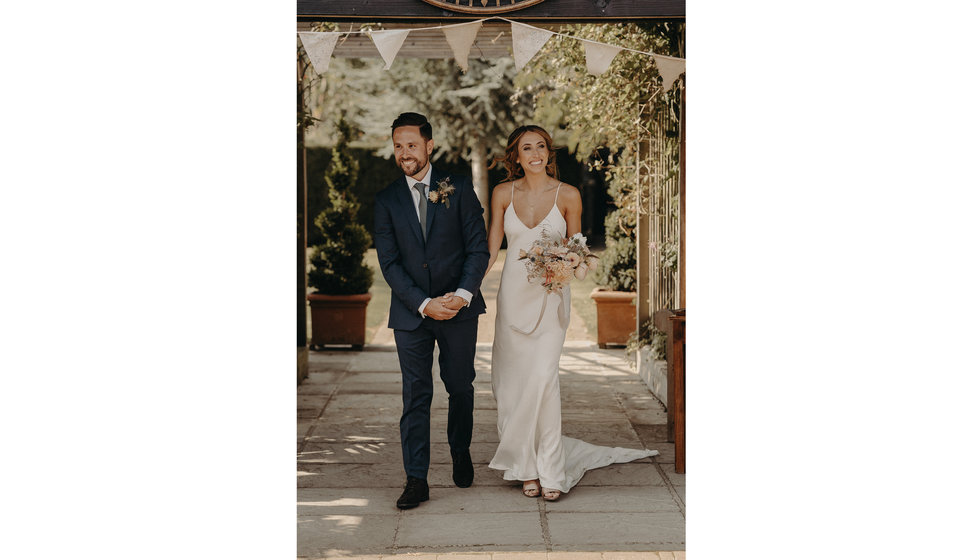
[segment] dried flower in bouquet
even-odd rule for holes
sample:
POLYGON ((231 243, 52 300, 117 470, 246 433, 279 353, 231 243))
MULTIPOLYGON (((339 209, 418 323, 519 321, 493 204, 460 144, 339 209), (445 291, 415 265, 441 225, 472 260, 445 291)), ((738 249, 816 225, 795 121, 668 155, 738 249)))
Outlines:
POLYGON ((524 260, 530 283, 539 282, 549 294, 558 292, 574 278, 583 280, 589 270, 595 270, 599 258, 588 249, 585 238, 580 232, 569 238, 554 237, 543 231, 541 237, 534 241, 529 249, 521 249, 517 260, 524 260))

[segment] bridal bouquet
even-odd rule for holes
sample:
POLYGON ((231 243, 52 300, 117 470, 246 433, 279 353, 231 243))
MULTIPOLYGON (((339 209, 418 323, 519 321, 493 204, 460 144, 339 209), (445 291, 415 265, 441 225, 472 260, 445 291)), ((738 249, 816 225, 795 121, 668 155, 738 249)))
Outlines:
POLYGON ((534 242, 529 250, 521 249, 517 260, 525 260, 529 283, 539 281, 548 293, 556 293, 574 277, 583 280, 589 270, 594 270, 598 263, 598 256, 590 252, 586 244, 586 238, 578 233, 568 239, 551 237, 543 232, 542 237, 534 242))

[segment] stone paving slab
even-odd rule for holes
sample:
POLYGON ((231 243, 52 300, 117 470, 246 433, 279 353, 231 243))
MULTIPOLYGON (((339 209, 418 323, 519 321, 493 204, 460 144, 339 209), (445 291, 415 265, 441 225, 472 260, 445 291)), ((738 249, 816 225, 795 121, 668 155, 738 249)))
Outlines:
POLYGON ((298 395, 325 396, 330 396, 337 392, 341 387, 341 385, 337 383, 318 383, 316 384, 304 384, 300 386, 297 392, 298 395))
MULTIPOLYGON (((309 436, 309 441, 340 443, 338 442, 377 442, 400 443, 400 434, 397 416, 393 416, 384 422, 361 423, 354 420, 334 421, 326 420, 322 417, 315 421, 311 419, 301 420, 306 426, 313 425, 315 430, 309 436)), ((476 443, 498 443, 498 438, 496 424, 492 423, 475 423, 471 442, 476 443)), ((430 426, 430 437, 433 446, 446 443, 446 422, 433 422, 430 426)))
MULTIPOLYGON (((343 384, 337 394, 340 395, 362 395, 381 394, 388 395, 392 394, 402 396, 402 384, 400 379, 394 382, 389 381, 379 382, 370 382, 362 381, 354 377, 349 377, 343 384)), ((383 376, 389 374, 379 374, 383 376)))
POLYGON ((592 486, 575 487, 557 502, 542 502, 550 517, 551 513, 586 512, 591 513, 610 512, 658 512, 665 511, 680 512, 680 509, 669 490, 664 486, 626 487, 592 486))
POLYGON ((330 370, 324 371, 311 371, 301 385, 304 386, 327 383, 328 384, 337 383, 346 375, 344 371, 330 370))
POLYGON ((576 487, 593 486, 627 486, 631 487, 648 486, 662 486, 666 483, 654 464, 650 461, 650 457, 629 463, 609 465, 603 468, 587 471, 576 487))
POLYGON ((630 422, 634 424, 644 424, 648 425, 657 424, 666 424, 667 420, 667 412, 659 408, 652 408, 640 409, 634 408, 626 409, 625 413, 630 422))
POLYGON ((405 474, 400 461, 396 463, 368 464, 299 463, 297 467, 297 488, 378 487, 402 488, 405 482, 405 474))
MULTIPOLYGON (((622 553, 633 553, 645 555, 640 557, 644 560, 655 559, 660 559, 659 552, 670 552, 684 549, 685 545, 683 542, 677 543, 670 543, 665 542, 652 544, 646 543, 624 544, 602 544, 552 545, 553 552, 572 551, 578 552, 585 551, 590 551, 601 554, 603 558, 607 558, 609 548, 615 548, 622 553)), ((731 557, 740 559, 742 558, 736 557, 731 557)))
POLYGON ((366 516, 329 515, 320 517, 307 516, 299 517, 297 523, 297 556, 312 556, 323 555, 329 557, 338 557, 355 553, 359 554, 370 553, 385 553, 391 551, 398 522, 398 515, 372 515, 366 516))
POLYGON ((602 560, 685 560, 686 556, 685 551, 662 551, 628 552, 621 551, 617 552, 602 552, 602 560))
MULTIPOLYGON (((547 549, 546 545, 540 544, 538 545, 480 545, 470 546, 466 545, 446 546, 406 547, 396 549, 397 553, 403 554, 408 551, 417 551, 421 554, 436 554, 439 560, 491 560, 495 554, 538 554, 542 560, 546 559, 547 549)), ((406 560, 411 557, 402 556, 399 560, 406 560)))
POLYGON ((588 430, 581 427, 570 426, 562 430, 563 435, 599 445, 637 449, 642 449, 645 447, 637 435, 627 432, 623 432, 615 430, 606 430, 596 429, 588 430))
POLYGON ((661 402, 654 396, 652 394, 644 396, 630 395, 620 399, 620 403, 626 410, 630 410, 634 409, 639 410, 646 410, 651 409, 660 411, 666 414, 666 410, 661 402))
MULTIPOLYGON (((519 488, 505 486, 460 488, 454 487, 430 487, 430 500, 419 507, 418 512, 428 514, 510 513, 517 512, 538 514, 539 510, 537 500, 528 498, 519 492, 519 488)), ((395 502, 400 493, 400 488, 305 488, 297 490, 298 515, 381 515, 398 513, 395 502)))
POLYGON ((396 394, 337 394, 331 399, 330 406, 331 410, 342 409, 371 410, 386 409, 391 410, 396 409, 400 410, 402 406, 402 396, 400 392, 396 394))
POLYGON ((430 500, 414 510, 399 511, 394 505, 404 483, 398 425, 401 414, 401 382, 396 353, 375 348, 362 352, 310 352, 315 372, 298 387, 297 534, 300 558, 350 558, 446 560, 464 558, 471 560, 618 560, 678 558, 673 551, 684 550, 685 476, 673 473, 673 444, 666 443, 666 411, 622 358, 622 350, 598 350, 594 344, 571 341, 560 361, 564 434, 600 445, 657 449, 662 455, 589 471, 571 492, 555 503, 524 497, 517 481, 503 481, 501 472, 486 466, 497 447, 496 406, 490 381, 490 344, 478 344, 473 444, 471 450, 475 463, 475 484, 467 489, 455 488, 445 432, 448 401, 435 364, 431 423, 432 461, 429 472, 430 500))
POLYGON ((322 410, 330 399, 330 395, 297 395, 297 408, 306 408, 322 410))
MULTIPOLYGON (((550 552, 530 551, 520 552, 507 551, 420 553, 408 552, 397 554, 385 554, 342 556, 346 560, 686 560, 686 551, 654 551, 634 552, 626 551, 610 552, 554 551, 550 552)), ((326 557, 304 557, 300 558, 312 560, 326 557)))
POLYGON ((363 442, 327 443, 315 441, 307 442, 297 459, 301 462, 307 462, 311 461, 329 463, 358 463, 401 462, 401 452, 400 445, 383 442, 363 442))
POLYGON ((631 424, 633 429, 642 442, 666 442, 668 438, 667 424, 631 424))
POLYGON ((296 427, 297 432, 297 436, 300 440, 304 438, 308 433, 310 428, 316 424, 315 420, 309 419, 304 420, 298 420, 296 427))
POLYGON ((350 363, 347 371, 354 372, 400 372, 400 368, 397 353, 393 352, 366 352, 361 354, 360 358, 350 363))
POLYGON ((424 553, 432 547, 465 545, 469 550, 485 546, 532 545, 544 547, 545 543, 541 530, 539 513, 511 513, 505 516, 493 513, 471 513, 464 515, 422 513, 422 507, 402 515, 395 541, 396 547, 410 547, 424 553))
MULTIPOLYGON (((400 442, 350 442, 338 443, 310 441, 303 449, 298 458, 299 461, 306 462, 311 461, 329 463, 402 463, 402 452, 400 442)), ((488 464, 497 449, 497 443, 486 443, 472 442, 470 448, 471 459, 477 464, 488 464)), ((452 459, 448 444, 444 445, 433 444, 430 448, 430 464, 452 464, 452 459)))
POLYGON ((321 517, 329 515, 390 515, 395 514, 399 511, 395 506, 395 502, 400 493, 400 489, 390 488, 367 487, 363 488, 297 488, 297 510, 299 516, 310 516, 321 517))
POLYGON ((664 467, 663 471, 664 470, 671 485, 676 486, 686 486, 686 474, 680 474, 676 473, 674 469, 670 468, 664 467))
POLYGON ((608 446, 619 445, 624 442, 633 443, 635 447, 640 448, 641 439, 630 423, 623 420, 607 422, 573 422, 562 420, 562 433, 567 436, 608 446))
POLYGON ((674 489, 679 496, 682 502, 686 505, 686 486, 675 486, 674 489))
MULTIPOLYGON (((386 463, 336 463, 302 462, 297 465, 297 488, 384 487, 401 489, 405 482, 405 475, 401 461, 386 463)), ((448 464, 431 464, 428 475, 429 488, 444 487, 456 487, 452 481, 452 467, 448 464)), ((489 469, 487 465, 476 463, 474 467, 474 479, 473 486, 499 486, 504 483, 501 471, 489 469)))
POLYGON ((334 425, 338 426, 337 430, 343 432, 350 425, 360 424, 365 425, 379 425, 398 424, 402 411, 400 404, 398 407, 389 407, 378 409, 367 409, 363 410, 351 409, 342 410, 331 407, 325 409, 322 416, 318 419, 318 423, 324 425, 334 425))
POLYGON ((393 372, 352 372, 348 373, 345 382, 374 383, 401 383, 402 379, 400 371, 393 372))
POLYGON ((685 541, 684 520, 679 511, 657 511, 653 512, 562 513, 548 513, 548 526, 553 547, 576 545, 602 545, 606 548, 624 545, 645 545, 656 551, 655 546, 672 551, 685 541))
POLYGON ((670 470, 673 470, 675 461, 675 443, 659 442, 651 442, 644 445, 645 448, 658 450, 659 454, 652 457, 653 460, 660 464, 669 465, 670 470))
POLYGON ((316 422, 313 433, 308 438, 309 442, 337 443, 346 442, 383 442, 400 444, 400 439, 398 425, 394 423, 366 426, 351 425, 349 430, 338 430, 338 425, 321 422, 316 422))

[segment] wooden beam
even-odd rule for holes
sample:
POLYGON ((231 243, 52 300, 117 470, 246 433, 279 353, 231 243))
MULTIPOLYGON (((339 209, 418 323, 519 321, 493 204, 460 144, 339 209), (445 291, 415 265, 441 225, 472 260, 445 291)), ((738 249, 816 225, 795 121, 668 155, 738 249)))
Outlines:
MULTIPOLYGON (((640 20, 683 19, 685 15, 685 0, 546 0, 534 6, 500 15, 509 19, 522 20, 555 20, 559 22, 602 22, 616 19, 625 20, 640 20)), ((300 20, 313 21, 320 19, 328 19, 332 21, 372 21, 381 22, 392 19, 400 21, 458 22, 479 19, 483 16, 448 11, 419 0, 297 0, 297 15, 300 20)))
POLYGON ((680 309, 686 309, 686 177, 686 90, 684 82, 685 78, 681 76, 681 105, 679 155, 679 171, 678 175, 679 185, 679 239, 678 256, 679 278, 679 303, 680 309))
MULTIPOLYGON (((306 169, 306 154, 304 128, 297 125, 297 208, 296 212, 297 228, 297 294, 297 346, 306 348, 307 342, 306 283, 307 285, 306 267, 307 259, 306 255, 307 235, 306 227, 307 219, 307 192, 306 169)), ((302 113, 304 109, 303 84, 304 67, 302 60, 298 60, 297 105, 297 111, 302 113)))

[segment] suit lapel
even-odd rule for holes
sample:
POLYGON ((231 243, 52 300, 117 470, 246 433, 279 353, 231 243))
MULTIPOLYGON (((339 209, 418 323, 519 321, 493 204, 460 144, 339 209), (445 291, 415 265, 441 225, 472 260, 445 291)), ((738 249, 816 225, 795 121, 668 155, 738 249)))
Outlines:
POLYGON ((405 208, 406 216, 415 223, 415 227, 413 229, 420 244, 424 245, 421 226, 417 216, 417 209, 412 194, 408 191, 407 182, 404 178, 397 181, 395 191, 395 195, 398 202, 405 208))
MULTIPOLYGON (((428 206, 426 220, 426 240, 431 232, 433 223, 438 205, 431 202, 432 201, 427 201, 428 206)), ((443 179, 445 176, 433 167, 431 176, 430 177, 430 193, 438 188, 438 181, 443 179)))

